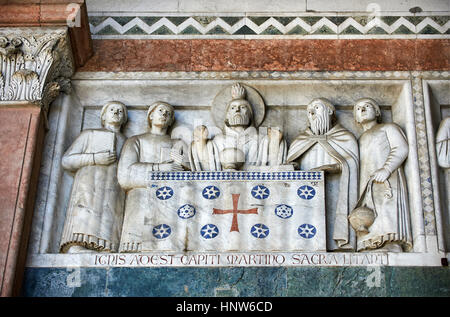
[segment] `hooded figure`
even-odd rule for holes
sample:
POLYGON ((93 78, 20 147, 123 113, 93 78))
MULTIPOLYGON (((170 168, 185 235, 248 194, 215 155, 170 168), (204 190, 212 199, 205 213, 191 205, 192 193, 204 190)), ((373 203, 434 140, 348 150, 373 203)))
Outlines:
POLYGON ((327 248, 331 250, 353 250, 355 246, 355 235, 353 230, 350 226, 347 218, 349 213, 356 204, 358 197, 358 184, 359 156, 357 140, 352 133, 338 124, 334 124, 335 107, 327 100, 322 98, 312 100, 307 108, 308 113, 309 127, 294 140, 290 146, 287 156, 287 163, 296 163, 301 170, 320 170, 330 174, 327 177, 327 184, 334 179, 338 184, 338 194, 327 197, 327 201, 333 199, 333 206, 327 205, 327 229, 334 242, 327 248))

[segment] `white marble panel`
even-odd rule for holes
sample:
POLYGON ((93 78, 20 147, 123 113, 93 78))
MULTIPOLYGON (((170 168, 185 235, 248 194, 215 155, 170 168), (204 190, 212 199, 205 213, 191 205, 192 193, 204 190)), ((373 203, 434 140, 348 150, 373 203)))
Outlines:
MULTIPOLYGON (((38 195, 39 199, 36 209, 30 253, 53 253, 57 252, 73 177, 62 171, 59 164, 63 153, 83 129, 100 127, 99 114, 101 108, 107 101, 118 100, 127 105, 129 112, 129 120, 123 131, 127 137, 145 132, 147 128, 145 116, 148 105, 157 100, 163 100, 173 105, 176 113, 176 122, 171 132, 172 136, 182 138, 186 143, 190 142, 192 129, 199 124, 207 124, 212 138, 219 130, 214 125, 210 112, 210 108, 215 95, 225 87, 239 81, 254 88, 260 93, 266 104, 266 115, 261 127, 280 126, 289 145, 306 126, 306 106, 313 98, 322 97, 328 98, 336 106, 338 121, 358 138, 362 131, 353 122, 353 104, 358 98, 371 97, 380 104, 383 115, 383 122, 396 122, 404 129, 411 144, 417 144, 417 140, 411 87, 408 73, 403 72, 307 73, 303 74, 287 73, 254 74, 245 72, 231 73, 180 73, 176 74, 164 73, 137 74, 111 73, 79 73, 74 78, 72 96, 63 98, 52 106, 50 116, 50 130, 46 140, 43 163, 45 167, 42 171, 38 195)), ((411 146, 407 164, 405 169, 410 197, 415 252, 431 252, 435 250, 426 247, 422 208, 422 196, 419 174, 417 146, 411 146)), ((430 84, 431 94, 438 104, 448 100, 448 81, 437 81, 430 84)), ((336 180, 331 177, 327 181, 325 191, 327 214, 333 216, 333 201, 339 189, 336 180)), ((441 111, 447 111, 445 107, 441 111)))
POLYGON ((433 196, 435 201, 438 202, 435 206, 436 220, 438 231, 438 248, 441 250, 449 249, 450 243, 450 172, 439 167, 437 163, 435 139, 438 128, 443 118, 450 116, 450 82, 442 80, 426 80, 423 84, 426 116, 427 122, 427 131, 430 155, 430 160, 431 170, 433 181, 433 196))
POLYGON ((420 7, 422 11, 441 12, 450 11, 450 6, 447 0, 406 0, 398 1, 380 0, 376 1, 370 0, 340 0, 336 1, 320 0, 239 0, 220 1, 212 0, 168 0, 164 1, 146 0, 132 1, 132 5, 129 1, 111 0, 86 0, 88 12, 152 12, 207 13, 263 13, 308 12, 350 12, 360 12, 371 11, 373 6, 368 8, 369 4, 375 4, 381 11, 388 12, 407 12, 414 7, 420 7))
POLYGON ((400 1, 380 0, 375 1, 371 0, 342 0, 338 1, 316 0, 311 1, 307 1, 307 9, 316 11, 351 12, 359 11, 362 12, 367 11, 371 12, 375 10, 386 12, 392 12, 399 11, 408 12, 411 8, 420 7, 422 11, 450 11, 450 5, 448 1, 444 0, 404 0, 400 1))
POLYGON ((413 267, 417 266, 432 267, 440 267, 442 258, 450 259, 450 254, 426 253, 385 253, 381 252, 369 253, 352 253, 300 252, 225 252, 221 253, 213 252, 186 252, 182 253, 170 252, 151 252, 143 253, 81 254, 37 254, 29 256, 26 266, 38 268, 61 267, 73 268, 90 267, 100 268, 119 267, 226 267, 266 267, 270 266, 283 267, 331 267, 372 266, 392 266, 413 267))
POLYGON ((88 12, 103 11, 122 11, 145 12, 194 12, 198 13, 233 12, 241 13, 246 12, 302 12, 306 11, 306 0, 280 0, 276 1, 270 0, 232 0, 226 1, 204 0, 167 0, 163 1, 147 0, 133 1, 131 6, 128 1, 114 0, 87 0, 87 6, 88 12))
MULTIPOLYGON (((292 172, 194 172, 153 173, 149 182, 151 188, 148 199, 149 209, 142 222, 136 221, 139 231, 133 227, 133 232, 140 232, 142 242, 138 250, 145 252, 157 250, 166 251, 320 251, 326 251, 325 200, 323 173, 316 172, 290 171, 292 172)), ((126 235, 125 240, 133 238, 126 235)))

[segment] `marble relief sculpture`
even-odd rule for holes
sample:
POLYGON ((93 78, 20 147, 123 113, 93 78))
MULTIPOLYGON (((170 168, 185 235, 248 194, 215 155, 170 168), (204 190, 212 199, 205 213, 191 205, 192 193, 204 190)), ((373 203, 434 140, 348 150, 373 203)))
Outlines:
POLYGON ((125 252, 129 252, 138 251, 142 242, 145 240, 146 229, 145 224, 148 218, 152 216, 148 198, 151 194, 148 181, 149 173, 153 171, 181 171, 185 169, 189 169, 187 154, 187 147, 182 140, 171 139, 170 134, 167 132, 174 122, 174 109, 170 104, 163 102, 155 102, 149 108, 147 114, 148 123, 150 128, 149 132, 129 138, 125 144, 119 161, 118 172, 118 181, 122 188, 127 192, 123 228, 120 246, 120 251, 125 252))
POLYGON ((127 120, 127 110, 125 105, 117 101, 113 101, 103 106, 101 114, 102 129, 91 129, 82 131, 64 155, 62 159, 62 167, 68 171, 75 173, 73 184, 60 246, 61 253, 75 253, 97 251, 117 251, 123 218, 123 211, 125 194, 120 187, 117 180, 117 163, 125 138, 120 132, 121 127, 127 120))
POLYGON ((287 163, 293 163, 301 170, 320 170, 332 175, 339 175, 337 198, 336 202, 334 220, 328 229, 333 242, 328 248, 332 250, 353 250, 355 242, 354 231, 350 228, 347 217, 349 213, 356 204, 358 197, 358 187, 359 153, 357 141, 353 134, 336 122, 335 115, 335 108, 328 99, 318 98, 311 101, 307 107, 307 112, 309 127, 297 137, 290 146, 287 156, 287 163))
POLYGON ((450 169, 450 117, 446 117, 441 121, 436 137, 436 147, 438 163, 441 168, 446 169, 450 169))
POLYGON ((219 134, 214 137, 213 141, 219 152, 219 158, 223 169, 246 169, 247 166, 256 165, 258 152, 258 133, 255 125, 253 113, 253 108, 245 97, 246 93, 245 88, 239 84, 234 84, 231 89, 231 94, 232 100, 228 103, 225 114, 223 133, 219 134))
MULTIPOLYGON (((192 142, 187 146, 182 140, 172 139, 169 132, 175 120, 175 110, 169 103, 158 101, 149 106, 146 116, 149 129, 147 133, 133 136, 126 140, 119 130, 127 120, 126 106, 119 102, 110 102, 103 107, 101 113, 102 129, 84 130, 63 156, 62 164, 65 169, 75 173, 74 181, 60 247, 62 253, 99 252, 145 252, 155 250, 178 250, 200 239, 194 249, 203 249, 202 239, 195 237, 186 238, 198 224, 188 225, 188 221, 180 222, 179 218, 188 219, 198 213, 209 219, 209 209, 220 208, 229 211, 230 199, 244 194, 247 183, 241 182, 231 189, 223 188, 223 207, 204 194, 206 183, 168 183, 155 181, 157 172, 206 171, 286 171, 296 169, 304 171, 324 171, 327 183, 319 201, 323 214, 317 214, 310 219, 322 236, 321 248, 331 251, 363 251, 380 250, 398 252, 409 250, 412 245, 406 182, 402 167, 408 155, 408 143, 400 127, 392 123, 380 123, 381 115, 379 107, 374 100, 367 98, 357 101, 353 110, 355 122, 365 130, 358 141, 352 133, 338 123, 334 105, 325 98, 315 98, 307 106, 308 127, 294 139, 289 148, 279 128, 269 126, 265 135, 256 129, 264 119, 264 101, 253 88, 237 83, 224 89, 217 95, 212 108, 212 114, 216 122, 222 122, 222 132, 211 138, 207 127, 203 125, 194 128, 192 142), (162 239, 171 232, 154 233, 157 228, 174 231, 172 239, 162 239), (193 213, 184 218, 178 213, 183 206, 193 213), (198 186, 203 186, 200 199, 196 195, 198 186), (165 214, 173 208, 179 208, 176 214, 165 214), (180 207, 178 199, 183 199, 184 205, 180 207), (176 193, 178 198, 167 201, 176 193)), ((448 118, 442 122, 436 141, 440 166, 449 167, 448 135, 450 122, 448 118)), ((275 203, 279 205, 282 194, 276 194, 279 186, 272 184, 271 191, 275 203)), ((309 199, 297 190, 290 205, 295 206, 299 199, 309 199)), ((252 190, 250 199, 258 197, 252 190)), ((219 185, 213 184, 213 188, 219 191, 219 185)), ((242 199, 241 204, 246 205, 246 200, 242 199)))
MULTIPOLYGON (((263 120, 265 111, 264 106, 264 102, 257 92, 252 88, 236 83, 231 87, 230 92, 231 96, 226 96, 229 90, 225 89, 224 93, 218 95, 213 106, 212 114, 216 122, 219 126, 223 126, 223 131, 215 136, 211 141, 205 144, 204 153, 201 157, 208 157, 209 163, 203 160, 203 170, 250 170, 256 167, 273 166, 281 166, 285 161, 287 150, 286 143, 280 130, 276 128, 269 128, 267 136, 260 136, 257 129, 263 120)), ((202 165, 197 160, 196 156, 201 145, 200 139, 194 137, 193 150, 193 162, 191 165, 199 167, 202 165)))
POLYGON ((365 251, 378 249, 393 252, 400 252, 411 249, 412 245, 411 231, 409 218, 408 195, 405 176, 403 170, 403 164, 407 158, 409 149, 407 139, 400 127, 393 123, 381 123, 381 111, 375 100, 365 98, 357 101, 354 107, 354 119, 362 128, 364 132, 359 139, 360 155, 360 193, 365 196, 359 202, 357 207, 364 206, 373 211, 373 224, 368 223, 367 230, 358 231, 357 242, 357 251, 365 251))
POLYGON ((191 167, 191 171, 216 171, 221 170, 221 166, 219 157, 219 153, 217 147, 208 137, 209 132, 207 126, 202 125, 195 127, 193 134, 193 140, 189 148, 189 155, 191 167))

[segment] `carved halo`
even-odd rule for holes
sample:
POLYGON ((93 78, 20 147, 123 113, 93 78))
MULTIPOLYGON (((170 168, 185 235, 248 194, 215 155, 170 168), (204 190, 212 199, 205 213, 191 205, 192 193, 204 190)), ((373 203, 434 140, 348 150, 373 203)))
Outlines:
MULTIPOLYGON (((223 128, 226 114, 226 109, 229 102, 233 99, 232 94, 232 85, 229 85, 220 91, 216 96, 213 101, 211 109, 212 115, 215 123, 217 127, 223 128)), ((253 112, 253 125, 257 128, 261 124, 264 119, 265 113, 265 106, 264 101, 258 91, 251 87, 247 85, 240 83, 241 86, 245 88, 246 93, 245 98, 250 104, 252 108, 253 112)))

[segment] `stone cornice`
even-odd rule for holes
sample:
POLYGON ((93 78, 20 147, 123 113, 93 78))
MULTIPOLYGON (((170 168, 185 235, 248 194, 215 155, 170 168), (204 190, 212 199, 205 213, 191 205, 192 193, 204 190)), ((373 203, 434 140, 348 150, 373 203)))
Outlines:
POLYGON ((92 42, 90 33, 85 0, 32 0, 25 3, 27 4, 10 4, 0 5, 0 28, 4 27, 8 28, 12 27, 16 28, 39 27, 44 28, 51 27, 68 28, 69 35, 75 64, 75 67, 80 67, 89 59, 93 52, 92 42))

